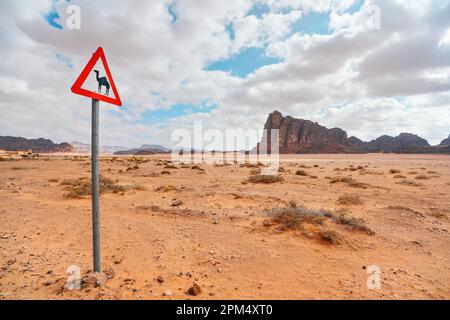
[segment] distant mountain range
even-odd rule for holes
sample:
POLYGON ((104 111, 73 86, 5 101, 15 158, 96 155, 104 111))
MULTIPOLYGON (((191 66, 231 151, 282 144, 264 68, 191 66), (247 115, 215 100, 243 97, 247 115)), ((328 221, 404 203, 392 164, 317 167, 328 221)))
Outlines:
POLYGON ((65 152, 73 152, 74 149, 73 146, 68 143, 55 144, 50 140, 41 138, 37 139, 28 139, 20 137, 0 136, 0 149, 8 151, 24 151, 31 150, 35 153, 42 153, 65 152))
MULTIPOLYGON (((339 128, 329 129, 317 123, 308 120, 298 119, 288 116, 283 116, 279 111, 275 111, 269 115, 264 127, 264 136, 262 141, 266 141, 267 134, 270 138, 271 129, 279 129, 279 150, 281 154, 357 153, 379 153, 377 152, 420 154, 425 153, 450 154, 450 135, 437 146, 432 146, 424 139, 412 133, 403 133, 395 137, 384 135, 372 141, 365 142, 356 137, 349 137, 345 131, 339 128)), ((63 143, 57 144, 47 139, 28 139, 20 137, 0 136, 0 149, 8 151, 22 151, 31 150, 36 153, 74 152, 79 153, 90 153, 90 145, 75 141, 71 143, 63 143)), ((116 155, 148 155, 172 152, 171 150, 160 145, 145 144, 137 148, 129 149, 119 146, 100 146, 100 153, 112 153, 116 155)), ((259 142, 255 149, 263 149, 264 145, 259 142)), ((271 142, 268 138, 267 150, 271 150, 271 142)), ((184 152, 191 152, 185 148, 184 152)))
MULTIPOLYGON (((74 152, 81 153, 90 153, 91 151, 91 145, 76 141, 74 141, 70 143, 74 148, 74 152)), ((118 151, 126 149, 126 147, 120 146, 100 146, 99 148, 101 153, 114 153, 118 151)))
POLYGON ((123 150, 115 152, 114 154, 117 155, 150 155, 164 153, 169 153, 171 150, 160 145, 152 145, 154 144, 149 145, 145 144, 141 146, 142 147, 127 150, 123 150))
MULTIPOLYGON (((274 129, 279 129, 279 148, 281 154, 303 154, 326 153, 372 153, 376 152, 397 153, 437 153, 450 154, 450 138, 443 140, 441 144, 437 146, 432 146, 424 139, 414 134, 408 133, 403 133, 396 137, 387 136, 385 135, 369 142, 365 142, 355 137, 348 138, 347 132, 339 128, 329 129, 317 123, 308 120, 298 119, 288 116, 284 117, 280 112, 275 111, 269 115, 264 127, 265 131, 262 141, 267 141, 267 150, 271 150, 270 132, 274 129)), ((264 148, 264 144, 258 143, 257 150, 264 148)))

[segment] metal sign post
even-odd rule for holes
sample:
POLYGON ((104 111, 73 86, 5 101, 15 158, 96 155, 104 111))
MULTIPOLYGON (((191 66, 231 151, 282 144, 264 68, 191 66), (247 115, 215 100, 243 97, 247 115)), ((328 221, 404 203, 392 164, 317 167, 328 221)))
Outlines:
POLYGON ((100 205, 99 201, 100 191, 99 168, 99 100, 92 99, 92 139, 91 146, 92 176, 92 218, 93 240, 93 256, 94 272, 101 272, 100 259, 100 205))
POLYGON ((93 271, 101 273, 100 248, 100 202, 99 204, 100 190, 99 163, 99 100, 114 105, 121 106, 122 102, 119 95, 110 71, 103 48, 99 47, 93 55, 71 88, 72 93, 91 98, 92 100, 92 133, 91 150, 92 172, 92 218, 93 240, 93 271), (97 91, 93 88, 84 88, 86 80, 95 72, 98 85, 97 91), (107 76, 103 77, 99 76, 99 70, 94 70, 95 65, 101 62, 107 76), (111 87, 114 97, 109 97, 109 90, 111 87), (106 86, 106 93, 102 94, 102 86, 106 86))

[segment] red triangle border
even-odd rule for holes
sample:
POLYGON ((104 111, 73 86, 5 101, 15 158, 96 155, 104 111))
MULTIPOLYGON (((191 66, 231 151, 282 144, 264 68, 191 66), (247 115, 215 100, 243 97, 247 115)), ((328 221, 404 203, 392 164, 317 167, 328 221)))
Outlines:
POLYGON ((119 106, 121 106, 122 102, 119 95, 110 71, 103 48, 99 47, 93 55, 71 88, 71 91, 76 94, 119 106), (110 97, 91 91, 81 88, 99 59, 101 59, 108 79, 110 83, 112 91, 113 91, 115 98, 110 97))

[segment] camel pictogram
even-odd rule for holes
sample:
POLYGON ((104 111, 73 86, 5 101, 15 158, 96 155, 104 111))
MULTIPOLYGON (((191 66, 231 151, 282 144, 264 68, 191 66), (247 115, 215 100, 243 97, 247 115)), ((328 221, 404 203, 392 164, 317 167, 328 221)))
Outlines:
POLYGON ((98 83, 98 92, 101 93, 101 90, 102 86, 105 86, 106 90, 106 96, 110 95, 109 94, 110 85, 107 79, 107 77, 99 77, 99 71, 97 70, 93 70, 96 74, 96 79, 98 83))

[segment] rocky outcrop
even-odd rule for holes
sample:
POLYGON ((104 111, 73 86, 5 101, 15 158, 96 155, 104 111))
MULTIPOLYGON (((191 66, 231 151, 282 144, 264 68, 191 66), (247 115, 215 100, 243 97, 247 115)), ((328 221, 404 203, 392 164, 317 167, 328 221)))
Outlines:
POLYGON ((271 136, 272 130, 279 129, 279 153, 284 154, 332 153, 370 153, 375 152, 398 153, 448 153, 448 148, 436 147, 431 147, 426 140, 414 134, 408 133, 403 133, 396 137, 393 137, 385 135, 369 142, 365 142, 355 137, 348 138, 347 133, 343 130, 339 128, 329 129, 317 123, 307 120, 293 118, 288 116, 284 117, 280 112, 275 111, 269 115, 264 128, 264 133, 262 141, 256 147, 258 151, 267 149, 270 153, 272 149, 271 136))
POLYGON ((369 142, 363 142, 356 138, 351 139, 354 141, 359 140, 357 144, 363 151, 368 152, 372 152, 401 153, 406 152, 413 149, 419 149, 425 147, 430 147, 429 143, 424 139, 416 135, 408 133, 403 133, 396 137, 384 135, 376 139, 369 142))
POLYGON ((450 134, 448 138, 443 140, 440 145, 441 146, 450 146, 450 134))
POLYGON ((3 149, 7 151, 24 151, 31 150, 35 153, 43 153, 66 152, 73 152, 73 146, 68 143, 55 144, 50 140, 41 138, 37 139, 28 139, 20 137, 0 136, 0 149, 3 149))
MULTIPOLYGON (((289 116, 285 117, 279 112, 275 111, 269 115, 264 128, 264 133, 263 142, 268 136, 268 150, 271 150, 271 142, 270 140, 272 129, 279 129, 279 143, 280 153, 285 154, 308 153, 351 153, 360 152, 359 148, 352 144, 349 140, 345 131, 338 128, 328 129, 318 124, 308 120, 298 119, 289 116)), ((257 146, 263 148, 264 146, 260 144, 257 146)))
POLYGON ((133 149, 127 150, 123 150, 115 152, 114 155, 151 155, 165 153, 169 153, 171 150, 164 147, 160 145, 142 145, 141 147, 133 149))

